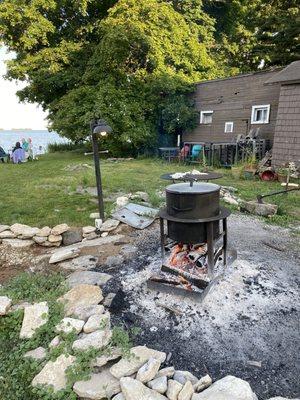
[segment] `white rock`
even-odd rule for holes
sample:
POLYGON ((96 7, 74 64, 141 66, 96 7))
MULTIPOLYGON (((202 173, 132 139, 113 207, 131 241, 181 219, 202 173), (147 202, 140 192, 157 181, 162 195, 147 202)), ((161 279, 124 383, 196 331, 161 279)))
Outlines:
POLYGON ((154 379, 149 382, 148 381, 148 386, 152 389, 156 391, 161 394, 164 394, 167 390, 168 385, 167 384, 167 376, 163 376, 154 379))
POLYGON ((47 241, 47 237, 43 236, 34 236, 33 239, 35 243, 40 244, 45 243, 47 241))
POLYGON ((176 380, 183 385, 189 380, 192 384, 196 384, 198 382, 198 378, 196 377, 188 371, 186 371, 176 370, 174 374, 173 379, 176 380))
POLYGON ((11 231, 20 238, 25 239, 30 239, 37 234, 40 230, 40 229, 35 227, 31 227, 27 225, 21 224, 15 223, 17 224, 13 224, 10 228, 11 231))
POLYGON ((68 277, 66 281, 69 287, 73 287, 78 285, 81 284, 88 284, 101 286, 106 284, 112 277, 111 275, 104 273, 97 272, 91 271, 77 271, 68 276, 68 277))
POLYGON ((110 329, 110 316, 109 312, 104 314, 98 314, 90 316, 86 323, 85 322, 84 329, 83 329, 85 333, 90 333, 95 331, 98 330, 110 329))
POLYGON ((123 394, 121 393, 117 394, 117 395, 113 397, 113 400, 126 400, 123 394))
POLYGON ((112 348, 109 353, 96 358, 92 363, 93 366, 97 367, 101 367, 107 364, 109 361, 114 360, 120 357, 122 352, 121 353, 121 349, 117 348, 112 348))
POLYGON ((22 325, 20 333, 20 338, 30 338, 34 336, 36 330, 40 327, 47 323, 48 319, 48 307, 47 302, 39 302, 24 308, 24 316, 22 325))
POLYGON ((10 226, 8 225, 0 225, 0 233, 4 231, 9 231, 10 230, 10 226))
POLYGON ((257 400, 256 395, 252 391, 249 383, 241 379, 237 378, 233 376, 227 376, 222 379, 217 381, 207 389, 200 393, 192 395, 192 400, 257 400))
POLYGON ((194 389, 192 383, 189 381, 187 381, 180 392, 178 396, 178 400, 191 400, 192 396, 194 392, 194 389))
POLYGON ((86 226, 82 228, 82 233, 84 234, 88 234, 92 233, 96 231, 96 228, 93 226, 86 226))
POLYGON ((107 232, 103 232, 102 234, 101 232, 101 237, 104 238, 108 236, 110 234, 107 232))
POLYGON ((177 381, 171 379, 168 381, 168 385, 167 392, 166 394, 169 400, 178 400, 178 396, 183 387, 184 386, 177 381))
POLYGON ((43 347, 39 347, 35 349, 27 352, 24 355, 25 358, 32 358, 36 360, 41 360, 45 358, 47 354, 46 349, 43 347))
POLYGON ((76 394, 81 398, 89 399, 93 400, 97 400, 105 398, 110 398, 115 394, 119 393, 121 390, 119 380, 110 374, 109 370, 105 370, 100 373, 96 374, 91 374, 91 379, 83 381, 79 381, 75 383, 73 389, 76 394))
POLYGON ((175 369, 172 365, 171 367, 167 367, 162 369, 156 374, 155 378, 159 378, 160 377, 165 376, 170 378, 173 377, 173 376, 175 372, 175 369))
POLYGON ((156 359, 151 357, 138 371, 137 374, 136 379, 141 382, 144 383, 148 382, 153 379, 159 370, 161 363, 160 361, 156 359))
POLYGON ((80 249, 76 248, 65 248, 60 250, 59 250, 52 254, 52 255, 49 261, 50 264, 55 263, 69 259, 71 259, 77 257, 80 253, 80 249))
POLYGON ((87 321, 88 319, 91 315, 102 314, 104 313, 104 306, 102 305, 91 305, 89 306, 82 306, 76 307, 72 315, 77 318, 82 320, 87 321))
POLYGON ((162 363, 166 360, 166 353, 151 349, 144 346, 138 346, 132 348, 130 352, 130 358, 123 358, 117 363, 111 367, 110 371, 116 378, 120 378, 125 376, 129 376, 133 374, 138 371, 141 366, 143 365, 152 357, 158 360, 162 363))
POLYGON ((60 235, 55 235, 51 234, 50 236, 49 234, 48 240, 50 243, 54 243, 61 242, 62 240, 62 236, 60 235))
POLYGON ((200 392, 207 388, 208 387, 212 384, 212 379, 208 374, 203 377, 194 385, 194 389, 196 392, 200 392))
POLYGON ((55 336, 51 341, 49 344, 49 348, 53 348, 58 346, 61 342, 60 338, 59 336, 55 336))
POLYGON ((126 205, 127 203, 128 205, 129 199, 129 198, 125 196, 119 196, 121 197, 117 197, 116 202, 117 208, 120 208, 126 205))
POLYGON ((107 219, 102 225, 100 229, 102 233, 103 232, 109 232, 117 228, 117 227, 120 223, 120 221, 113 219, 107 219))
POLYGON ((147 387, 140 382, 131 378, 127 377, 123 377, 120 381, 122 392, 126 400, 166 400, 166 397, 147 387))
POLYGON ((61 297, 57 300, 64 303, 65 311, 65 315, 68 316, 72 315, 77 308, 83 306, 97 305, 103 299, 102 290, 98 286, 83 284, 82 285, 78 285, 74 287, 61 297))
POLYGON ((96 213, 91 213, 89 217, 91 218, 89 219, 100 219, 100 217, 99 212, 94 212, 96 213))
POLYGON ((103 330, 99 331, 96 331, 89 334, 83 334, 83 336, 79 339, 74 341, 72 348, 74 350, 78 350, 82 351, 86 350, 90 348, 101 349, 108 345, 112 335, 112 332, 108 330, 103 330))
POLYGON ((52 228, 51 233, 51 234, 56 236, 59 235, 60 235, 65 232, 69 230, 69 226, 67 224, 63 223, 63 224, 56 225, 56 226, 52 228))
POLYGON ((27 240, 21 239, 4 239, 3 238, 2 243, 9 246, 13 248, 19 249, 23 249, 31 247, 34 243, 34 242, 35 241, 26 239, 27 240))
POLYGON ((116 293, 115 293, 109 292, 111 293, 108 293, 103 302, 104 306, 109 308, 111 306, 112 302, 116 295, 116 293))
POLYGON ((84 271, 92 269, 96 267, 97 263, 97 258, 93 256, 87 255, 82 255, 84 256, 80 256, 77 258, 59 263, 59 268, 72 271, 84 271))
POLYGON ((99 237, 99 235, 95 232, 94 232, 87 234, 83 234, 83 238, 87 240, 93 240, 99 237))
POLYGON ((17 237, 18 236, 9 230, 5 230, 1 232, 0 233, 0 239, 12 239, 17 237))
POLYGON ((9 297, 5 296, 0 296, 0 316, 2 315, 6 315, 10 307, 11 307, 12 301, 9 297))
POLYGON ((138 198, 145 202, 149 202, 150 200, 149 196, 146 192, 138 191, 136 192, 129 197, 132 199, 136 199, 138 198))
POLYGON ((37 234, 36 235, 36 236, 43 237, 48 237, 51 233, 51 228, 47 226, 46 226, 42 228, 41 228, 37 234))
POLYGON ((61 354, 55 361, 48 361, 39 374, 35 376, 32 382, 32 386, 44 385, 51 386, 55 392, 66 388, 67 384, 66 369, 74 363, 76 359, 74 356, 61 354))
POLYGON ((59 324, 57 324, 55 328, 57 332, 63 332, 68 334, 69 333, 73 332, 80 333, 83 327, 85 321, 81 320, 67 317, 63 319, 62 320, 59 324))

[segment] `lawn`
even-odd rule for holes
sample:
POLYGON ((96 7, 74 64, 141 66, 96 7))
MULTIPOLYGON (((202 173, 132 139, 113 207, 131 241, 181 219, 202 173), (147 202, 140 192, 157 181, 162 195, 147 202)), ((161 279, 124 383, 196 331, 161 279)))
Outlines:
MULTIPOLYGON (((46 154, 39 161, 31 162, 22 165, 0 164, 0 180, 1 184, 0 201, 0 224, 11 224, 17 222, 40 227, 46 225, 52 226, 58 223, 65 222, 72 226, 82 226, 90 223, 89 213, 97 211, 97 206, 89 195, 75 193, 77 186, 95 186, 95 180, 92 157, 72 152, 46 154), (88 164, 90 168, 83 167, 75 168, 80 164, 88 164)), ((110 196, 117 192, 127 193, 137 191, 146 191, 149 195, 154 206, 160 206, 160 200, 156 193, 157 189, 163 189, 168 183, 160 179, 160 175, 168 172, 189 170, 194 167, 165 163, 159 160, 149 158, 116 162, 103 161, 101 167, 103 182, 106 212, 109 213, 113 206, 110 196)), ((278 214, 268 222, 286 226, 299 223, 300 217, 300 192, 293 192, 288 195, 280 195, 266 199, 266 202, 276 203, 279 207, 278 214)), ((218 180, 219 184, 234 186, 238 189, 240 197, 246 200, 255 199, 257 194, 266 193, 280 189, 280 184, 238 179, 232 177, 230 170, 222 170, 224 177, 218 180)))

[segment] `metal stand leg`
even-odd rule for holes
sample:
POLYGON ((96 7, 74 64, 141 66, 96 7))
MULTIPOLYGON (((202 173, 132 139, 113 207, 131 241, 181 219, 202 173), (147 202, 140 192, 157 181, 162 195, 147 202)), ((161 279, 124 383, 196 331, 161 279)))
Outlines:
POLYGON ((213 228, 213 222, 208 222, 207 224, 206 222, 207 236, 207 256, 208 272, 209 278, 212 279, 214 274, 214 247, 213 228))
POLYGON ((164 219, 162 218, 160 218, 160 227, 161 243, 161 252, 162 260, 164 263, 165 255, 165 242, 164 225, 164 219))
POLYGON ((227 264, 227 218, 224 218, 223 221, 223 265, 226 266, 227 264))

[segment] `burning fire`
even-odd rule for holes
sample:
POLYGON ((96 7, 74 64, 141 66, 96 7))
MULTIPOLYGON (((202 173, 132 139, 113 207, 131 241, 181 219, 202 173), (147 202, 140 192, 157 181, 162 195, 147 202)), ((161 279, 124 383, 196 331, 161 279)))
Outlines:
POLYGON ((177 244, 172 247, 170 256, 167 263, 168 267, 178 269, 193 275, 199 276, 207 273, 206 258, 207 248, 207 244, 188 245, 190 244, 177 244))

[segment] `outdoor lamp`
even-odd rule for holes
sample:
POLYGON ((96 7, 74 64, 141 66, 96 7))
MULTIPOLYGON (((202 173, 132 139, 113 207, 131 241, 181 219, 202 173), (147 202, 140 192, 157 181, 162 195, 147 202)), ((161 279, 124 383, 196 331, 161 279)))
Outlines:
POLYGON ((104 207, 102 187, 100 167, 100 162, 98 142, 98 137, 103 137, 112 132, 112 128, 103 120, 102 119, 98 120, 94 120, 90 123, 92 135, 93 153, 95 169, 96 181, 97 191, 98 203, 99 215, 103 222, 104 220, 104 207))

